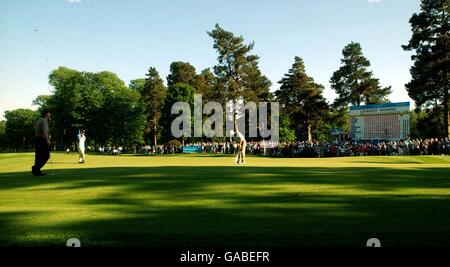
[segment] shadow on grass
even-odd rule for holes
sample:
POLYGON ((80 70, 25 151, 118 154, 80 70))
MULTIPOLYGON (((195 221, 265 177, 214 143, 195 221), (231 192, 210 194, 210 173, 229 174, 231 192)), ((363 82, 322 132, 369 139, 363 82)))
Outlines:
MULTIPOLYGON (((64 212, 65 205, 74 205, 85 212, 89 210, 89 219, 73 217, 69 220, 49 221, 47 225, 34 228, 19 224, 22 219, 41 215, 30 212, 0 212, 0 245, 52 246, 61 245, 70 237, 79 237, 86 246, 260 246, 364 246, 369 237, 378 237, 387 246, 435 246, 450 245, 450 194, 398 193, 402 190, 416 189, 444 191, 450 189, 450 168, 427 169, 363 168, 245 167, 149 167, 62 169, 55 170, 55 176, 30 177, 29 173, 0 173, 0 191, 23 190, 23 194, 32 193, 42 193, 48 195, 64 192, 73 196, 69 199, 59 199, 61 206, 53 212, 64 212), (22 234, 36 233, 36 237, 18 238, 22 234), (93 195, 83 193, 91 189, 101 192, 93 195), (115 216, 105 219, 98 214, 110 214, 115 216)), ((53 201, 43 197, 35 200, 44 208, 53 201)), ((16 205, 19 210, 27 210, 18 200, 16 205)))

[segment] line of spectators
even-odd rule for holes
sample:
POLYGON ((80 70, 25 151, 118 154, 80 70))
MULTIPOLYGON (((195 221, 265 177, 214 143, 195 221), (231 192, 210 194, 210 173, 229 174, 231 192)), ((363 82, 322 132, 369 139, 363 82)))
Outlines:
MULTIPOLYGON (((380 155, 385 156, 420 155, 450 155, 450 139, 445 139, 432 138, 430 139, 422 139, 395 141, 333 141, 323 142, 315 141, 311 143, 305 141, 289 143, 273 143, 269 141, 256 142, 252 141, 247 143, 247 153, 255 155, 278 157, 331 157, 354 156, 376 156, 380 155)), ((99 154, 110 154, 117 155, 125 153, 135 153, 152 155, 182 153, 182 147, 173 147, 166 144, 157 146, 151 145, 140 146, 132 148, 119 146, 109 147, 99 147, 95 149, 99 154)), ((234 154, 237 149, 237 144, 228 142, 203 142, 201 143, 189 143, 184 146, 200 146, 202 153, 225 154, 234 154)), ((94 151, 90 146, 88 151, 94 151)))
MULTIPOLYGON (((432 138, 422 140, 418 139, 414 140, 390 141, 381 141, 377 142, 365 141, 361 141, 357 142, 353 141, 317 142, 310 143, 306 142, 288 143, 277 144, 271 148, 266 149, 265 155, 280 157, 328 157, 351 156, 392 156, 415 155, 450 155, 450 139, 444 139, 432 138)), ((256 144, 253 149, 253 154, 261 154, 261 148, 256 144)))
MULTIPOLYGON (((420 155, 450 155, 450 139, 445 139, 432 138, 430 139, 422 139, 395 141, 337 141, 321 142, 315 141, 311 143, 307 142, 282 143, 262 142, 247 142, 247 153, 258 155, 278 157, 329 157, 352 156, 376 156, 380 155, 385 156, 420 155)), ((221 143, 217 142, 208 142, 206 143, 199 143, 187 144, 187 146, 201 146, 201 151, 205 153, 232 154, 237 150, 236 144, 225 142, 221 143)))

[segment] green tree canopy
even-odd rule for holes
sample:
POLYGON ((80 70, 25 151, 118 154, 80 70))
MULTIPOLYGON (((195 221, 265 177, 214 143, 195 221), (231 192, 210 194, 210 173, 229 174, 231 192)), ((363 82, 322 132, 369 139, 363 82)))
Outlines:
POLYGON ((280 133, 280 141, 283 142, 295 142, 297 138, 296 137, 295 132, 292 128, 289 116, 288 117, 285 113, 281 113, 280 116, 279 129, 280 133))
POLYGON ((258 91, 254 92, 258 97, 267 95, 269 88, 258 88, 269 85, 270 83, 266 77, 260 77, 261 73, 258 68, 258 62, 259 58, 257 55, 249 54, 254 47, 254 42, 246 45, 242 36, 236 36, 231 32, 225 30, 216 23, 215 29, 207 33, 213 38, 214 42, 213 47, 218 51, 218 64, 214 68, 214 72, 217 76, 225 85, 228 99, 235 101, 246 95, 250 94, 250 92, 245 92, 254 89, 259 89, 258 91), (252 88, 251 78, 258 78, 253 80, 254 83, 252 88))
POLYGON ((167 89, 164 85, 163 81, 160 77, 159 74, 155 68, 151 67, 148 71, 141 97, 141 100, 144 104, 145 109, 146 124, 145 131, 146 135, 146 139, 150 137, 153 141, 153 144, 156 145, 161 132, 161 128, 159 123, 162 113, 167 92, 167 89))
POLYGON ((290 117, 290 122, 294 124, 300 133, 298 137, 300 139, 305 139, 311 142, 313 137, 312 132, 313 128, 320 126, 326 118, 328 111, 328 105, 322 95, 323 91, 323 86, 314 82, 314 79, 306 74, 304 63, 301 57, 295 57, 295 61, 288 73, 279 81, 280 87, 275 93, 276 96, 282 107, 281 111, 286 113, 290 117))
POLYGON ((197 94, 202 94, 202 98, 204 102, 205 103, 209 101, 216 101, 220 103, 224 103, 222 102, 220 97, 217 93, 217 80, 213 72, 208 68, 203 70, 202 69, 201 73, 196 76, 193 82, 193 85, 195 89, 197 94))
POLYGON ((412 15, 410 22, 413 34, 408 44, 402 47, 407 51, 415 51, 415 54, 410 58, 415 62, 410 71, 413 79, 406 86, 409 96, 415 101, 417 106, 434 107, 441 106, 443 116, 436 118, 439 123, 438 125, 442 125, 440 132, 446 137, 450 137, 449 122, 449 96, 448 75, 450 67, 449 46, 449 37, 450 5, 448 0, 421 0, 421 11, 412 15))
POLYGON ((163 116, 160 123, 163 127, 163 133, 165 141, 168 141, 173 138, 171 131, 171 122, 179 115, 172 115, 171 110, 172 106, 177 102, 185 102, 191 104, 191 110, 193 110, 193 104, 194 100, 195 88, 187 84, 183 83, 178 83, 169 88, 167 92, 167 95, 163 110, 163 116))
POLYGON ((32 101, 32 105, 37 106, 38 106, 38 112, 40 113, 44 108, 48 108, 49 104, 49 103, 51 100, 51 95, 39 95, 32 101))
POLYGON ((176 62, 172 62, 170 66, 170 73, 167 77, 167 84, 169 88, 173 88, 176 84, 181 83, 193 86, 195 80, 197 75, 196 72, 195 67, 190 64, 191 63, 178 61, 176 62))
MULTIPOLYGON (((258 67, 259 56, 251 54, 254 44, 253 42, 249 44, 244 44, 244 38, 241 36, 236 36, 231 32, 225 30, 216 23, 215 28, 207 34, 212 37, 214 42, 213 46, 218 53, 218 64, 214 66, 214 72, 218 80, 218 90, 221 90, 225 99, 237 104, 239 100, 243 99, 247 101, 255 101, 266 100, 270 98, 269 88, 271 84, 267 77, 262 75, 258 67)), ((238 115, 236 112, 235 117, 235 131, 237 127, 237 119, 238 115)))
POLYGON ((75 141, 76 135, 79 129, 85 129, 89 140, 101 145, 112 144, 130 145, 134 143, 142 142, 142 129, 141 125, 144 121, 139 112, 140 106, 139 102, 140 94, 138 91, 128 88, 125 84, 116 74, 106 71, 95 73, 78 71, 64 67, 60 67, 52 72, 49 76, 49 81, 53 88, 53 94, 48 101, 55 127, 55 136, 61 146, 65 145, 69 145, 75 141), (128 127, 124 130, 124 124, 128 124, 133 125, 133 128, 128 127))
POLYGON ((6 133, 6 121, 2 120, 1 122, 0 120, 0 151, 5 151, 8 147, 6 133))
POLYGON ((410 136, 415 139, 418 138, 432 138, 436 137, 436 133, 442 129, 442 124, 439 120, 442 116, 442 111, 440 106, 435 106, 437 107, 423 108, 417 107, 414 111, 411 111, 411 115, 410 119, 411 123, 411 131, 410 136))
POLYGON ((130 81, 129 88, 137 91, 142 94, 145 84, 146 79, 144 78, 138 78, 140 79, 135 79, 130 81))
POLYGON ((34 143, 34 126, 35 122, 39 116, 38 112, 28 109, 18 109, 10 111, 5 111, 5 119, 6 117, 5 130, 6 137, 8 144, 8 146, 13 149, 30 149, 34 143))
POLYGON ((391 92, 391 87, 381 87, 379 84, 379 80, 372 77, 373 75, 371 71, 367 71, 370 66, 370 62, 363 56, 361 45, 358 43, 352 42, 345 47, 342 52, 343 56, 341 60, 342 65, 333 75, 330 81, 332 89, 334 89, 338 96, 335 101, 334 105, 338 107, 345 107, 351 104, 360 106, 362 104, 374 104, 383 103, 388 101, 387 97, 391 92))

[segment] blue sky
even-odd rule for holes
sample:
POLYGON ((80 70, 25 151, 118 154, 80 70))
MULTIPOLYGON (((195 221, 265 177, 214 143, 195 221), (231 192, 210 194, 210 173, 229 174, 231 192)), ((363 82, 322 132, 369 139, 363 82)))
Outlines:
POLYGON ((162 77, 167 77, 170 63, 174 61, 187 61, 194 65, 198 71, 216 64, 217 55, 212 46, 212 39, 206 34, 217 22, 224 28, 244 37, 247 42, 255 41, 254 53, 260 56, 260 66, 262 73, 272 81, 274 91, 278 87, 277 83, 292 65, 295 56, 303 57, 309 74, 326 87, 325 96, 331 103, 335 96, 328 83, 333 72, 339 68, 342 48, 351 41, 361 42, 365 56, 372 62, 371 69, 384 86, 393 85, 392 101, 410 101, 404 86, 410 79, 409 69, 411 65, 410 54, 403 51, 400 46, 407 43, 411 35, 409 19, 413 13, 419 11, 420 0, 228 0, 147 0, 0 0, 0 119, 5 110, 20 108, 34 108, 30 103, 39 94, 50 94, 52 89, 48 82, 48 73, 60 66, 95 72, 105 70, 113 71, 128 84, 130 80, 143 77, 150 66, 156 67, 162 77))

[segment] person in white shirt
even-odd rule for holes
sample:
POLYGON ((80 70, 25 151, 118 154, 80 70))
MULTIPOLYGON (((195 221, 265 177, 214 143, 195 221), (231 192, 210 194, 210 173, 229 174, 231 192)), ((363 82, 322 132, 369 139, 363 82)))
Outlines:
POLYGON ((77 138, 77 146, 79 154, 79 163, 85 163, 85 143, 86 139, 85 132, 84 130, 81 130, 78 135, 77 138))
MULTIPOLYGON (((245 139, 245 136, 237 130, 236 135, 236 142, 238 145, 237 149, 239 149, 235 158, 235 164, 245 164, 245 155, 247 143, 245 139)), ((230 131, 231 135, 235 135, 235 132, 232 130, 230 131)))

